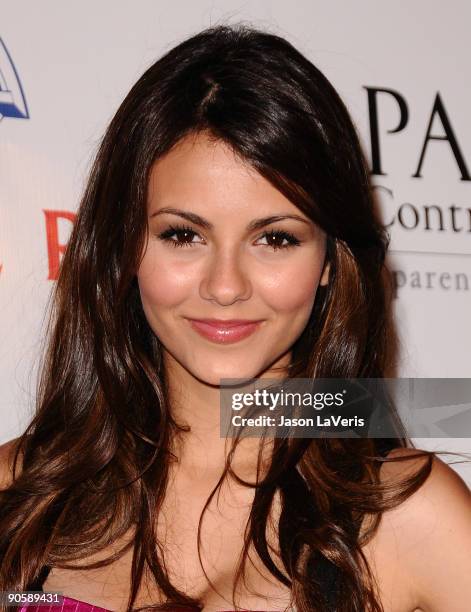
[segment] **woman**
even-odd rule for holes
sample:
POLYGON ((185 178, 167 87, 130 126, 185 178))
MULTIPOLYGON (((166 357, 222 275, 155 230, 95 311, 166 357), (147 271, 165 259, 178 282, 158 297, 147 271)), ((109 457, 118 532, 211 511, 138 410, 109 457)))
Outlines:
POLYGON ((110 124, 96 158, 57 282, 49 345, 43 365, 36 416, 24 435, 3 447, 4 489, 0 497, 0 591, 38 589, 62 592, 74 609, 88 609, 86 603, 110 610, 151 609, 347 611, 462 612, 471 594, 464 578, 471 568, 470 491, 454 471, 430 453, 413 451, 407 439, 275 439, 263 445, 258 438, 242 439, 232 451, 219 435, 219 385, 222 378, 383 377, 390 361, 389 295, 384 286, 385 235, 373 212, 367 169, 352 122, 340 98, 324 76, 284 39, 248 27, 212 27, 180 44, 149 68, 129 93, 110 124), (442 523, 435 525, 438 504, 442 523))

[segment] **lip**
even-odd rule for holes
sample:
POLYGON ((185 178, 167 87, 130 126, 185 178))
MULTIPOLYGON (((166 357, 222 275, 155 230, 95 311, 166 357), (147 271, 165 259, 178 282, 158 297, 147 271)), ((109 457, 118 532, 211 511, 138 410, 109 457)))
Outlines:
POLYGON ((227 344, 237 342, 253 334, 260 326, 263 320, 243 320, 237 319, 229 320, 207 319, 188 319, 193 329, 206 339, 221 344, 227 344))

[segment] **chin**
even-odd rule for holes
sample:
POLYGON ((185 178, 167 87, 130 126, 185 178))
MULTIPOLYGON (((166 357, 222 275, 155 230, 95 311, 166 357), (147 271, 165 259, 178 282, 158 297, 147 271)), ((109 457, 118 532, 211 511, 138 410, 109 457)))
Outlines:
POLYGON ((198 372, 194 375, 201 380, 201 381, 214 386, 220 386, 221 382, 221 379, 237 379, 241 381, 248 381, 256 377, 260 374, 260 370, 255 367, 248 367, 246 363, 245 366, 229 367, 222 367, 206 368, 204 372, 198 372))

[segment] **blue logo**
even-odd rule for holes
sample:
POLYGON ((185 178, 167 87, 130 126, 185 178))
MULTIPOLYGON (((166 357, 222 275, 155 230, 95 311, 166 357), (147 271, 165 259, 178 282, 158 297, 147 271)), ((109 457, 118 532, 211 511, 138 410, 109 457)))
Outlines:
POLYGON ((0 37, 0 120, 4 117, 23 119, 29 119, 29 114, 28 109, 21 82, 11 57, 6 47, 0 37))

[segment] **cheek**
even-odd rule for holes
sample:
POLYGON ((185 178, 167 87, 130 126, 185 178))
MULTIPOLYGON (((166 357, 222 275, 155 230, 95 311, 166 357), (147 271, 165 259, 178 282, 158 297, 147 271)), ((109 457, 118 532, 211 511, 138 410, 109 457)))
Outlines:
POLYGON ((164 265, 164 258, 153 257, 153 253, 148 251, 142 261, 137 276, 142 302, 146 311, 153 308, 163 308, 176 306, 185 300, 191 291, 192 284, 191 279, 191 275, 182 271, 177 265, 173 265, 167 261, 164 265))
POLYGON ((263 289, 265 301, 275 310, 289 314, 295 314, 296 311, 311 311, 320 280, 321 268, 309 263, 301 266, 296 266, 295 270, 290 266, 281 269, 275 274, 271 275, 267 274, 263 280, 263 289))

